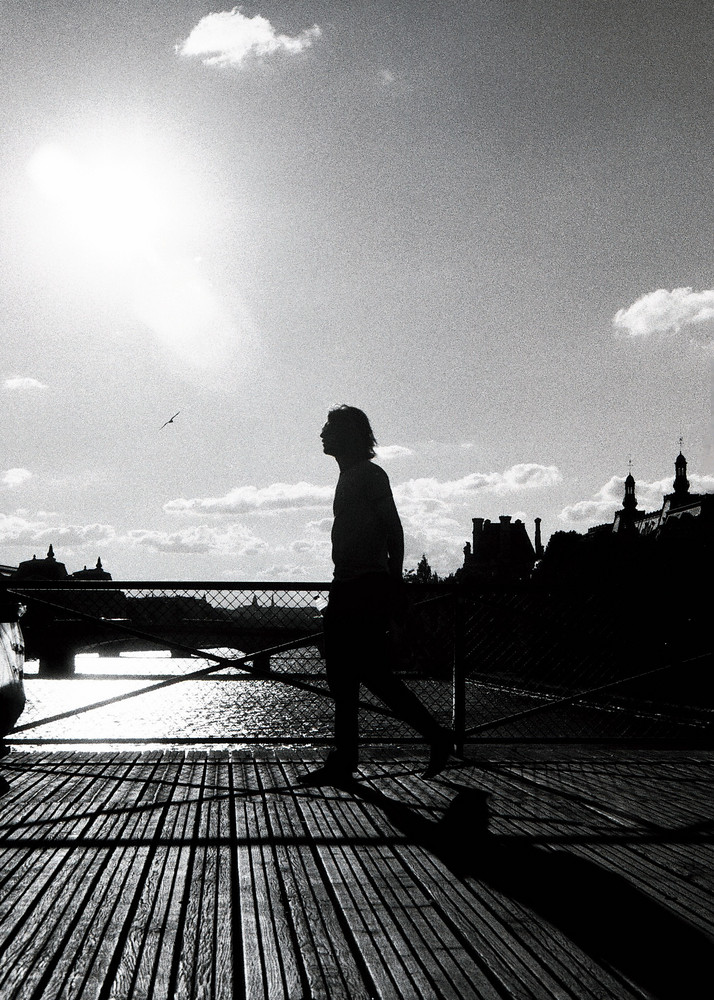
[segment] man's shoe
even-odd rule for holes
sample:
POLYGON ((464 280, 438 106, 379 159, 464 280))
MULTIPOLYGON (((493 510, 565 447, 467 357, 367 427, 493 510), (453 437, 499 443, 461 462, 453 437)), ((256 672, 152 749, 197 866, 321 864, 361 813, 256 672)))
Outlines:
POLYGON ((431 742, 429 763, 421 776, 428 780, 435 778, 447 765, 449 757, 455 750, 455 746, 453 735, 449 729, 442 729, 438 736, 431 742))

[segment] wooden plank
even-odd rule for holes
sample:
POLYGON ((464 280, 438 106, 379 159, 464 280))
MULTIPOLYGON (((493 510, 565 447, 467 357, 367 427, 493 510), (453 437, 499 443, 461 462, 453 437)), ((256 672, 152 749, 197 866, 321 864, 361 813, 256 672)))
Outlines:
POLYGON ((37 921, 42 922, 44 896, 52 897, 58 882, 66 887, 71 884, 72 867, 74 862, 72 848, 65 845, 55 851, 53 844, 55 823, 60 823, 66 815, 67 797, 74 802, 78 783, 86 788, 86 783, 72 773, 67 774, 50 769, 44 788, 46 795, 27 809, 23 820, 14 824, 8 840, 22 846, 13 851, 18 862, 9 885, 5 886, 0 911, 0 947, 13 947, 17 950, 28 948, 35 931, 30 929, 37 921), (6 940, 12 938, 11 945, 6 940))
MULTIPOLYGON (((425 996, 435 991, 440 997, 457 999, 474 994, 486 998, 503 996, 489 967, 476 952, 467 946, 464 936, 458 933, 458 925, 447 919, 443 909, 435 905, 433 896, 425 892, 423 883, 416 877, 418 866, 429 847, 417 842, 404 843, 405 830, 394 827, 373 803, 360 801, 351 812, 350 825, 357 837, 376 837, 378 842, 373 850, 362 854, 363 866, 386 910, 394 915, 401 933, 410 946, 423 969, 425 996)), ((522 996, 529 996, 521 983, 522 996)))
POLYGON ((143 883, 142 899, 133 924, 144 921, 142 946, 134 977, 133 997, 159 1000, 172 996, 173 961, 177 940, 179 917, 174 901, 183 895, 186 866, 182 861, 180 844, 193 828, 194 817, 190 808, 184 806, 190 794, 192 766, 183 757, 174 761, 175 776, 167 803, 155 835, 156 847, 143 883))
MULTIPOLYGON (((3 983, 5 991, 11 995, 21 984, 24 992, 34 983, 38 983, 46 976, 49 960, 53 966, 60 960, 62 949, 61 945, 88 895, 92 892, 102 872, 107 853, 86 845, 86 840, 78 837, 68 845, 52 849, 55 838, 51 835, 45 842, 45 849, 57 855, 60 862, 54 870, 52 879, 43 884, 34 883, 35 899, 32 908, 32 919, 7 947, 5 952, 9 971, 3 983)), ((84 819, 77 821, 76 833, 81 833, 84 819)), ((66 837, 61 843, 66 845, 66 837)))
POLYGON ((271 841, 265 806, 253 764, 244 764, 240 769, 241 780, 237 787, 245 791, 240 801, 236 796, 237 825, 248 843, 238 845, 238 864, 241 891, 242 943, 246 997, 278 998, 304 995, 304 983, 289 916, 282 893, 276 860, 271 841))
MULTIPOLYGON (((98 997, 105 982, 120 927, 121 902, 134 855, 130 842, 142 839, 150 820, 148 811, 125 808, 125 778, 129 781, 136 797, 137 762, 124 758, 125 774, 113 771, 114 784, 113 793, 105 808, 99 811, 87 838, 96 853, 104 856, 104 867, 97 882, 87 894, 70 926, 62 929, 62 935, 56 946, 59 955, 55 968, 38 983, 44 995, 98 997)), ((146 785, 152 781, 150 773, 146 778, 146 785)))
MULTIPOLYGON (((592 829, 593 813, 582 804, 580 810, 570 801, 566 811, 561 800, 551 822, 558 852, 546 843, 539 849, 530 849, 532 858, 523 888, 541 886, 542 910, 585 941, 621 970, 621 977, 634 978, 651 986, 657 981, 670 997, 673 977, 680 982, 681 995, 692 995, 695 972, 711 964, 714 954, 711 941, 679 921, 674 907, 662 906, 658 886, 673 881, 667 867, 659 868, 658 881, 636 881, 628 847, 603 841, 603 810, 598 808, 594 844, 588 844, 588 837, 580 835, 563 851, 558 841, 563 821, 585 823, 581 829, 587 834, 589 821, 592 829), (629 940, 628 933, 636 924, 651 941, 653 948, 648 958, 641 954, 636 937, 625 951, 623 943, 629 940), (613 908, 608 921, 597 925, 587 919, 587 912, 607 911, 608 906, 613 908), (609 930, 620 927, 616 938, 609 930), (681 955, 681 963, 677 963, 676 952, 681 955), (548 891, 545 884, 546 878, 552 889, 548 891), (536 860, 541 849, 545 855, 536 860)), ((523 834, 527 845, 534 828, 532 814, 536 815, 540 841, 544 837, 543 807, 548 805, 548 790, 541 774, 538 786, 529 786, 533 800, 520 809, 521 818, 511 815, 507 824, 510 834, 523 834)), ((622 830, 624 819, 616 814, 610 826, 617 832, 622 830)), ((499 786, 507 790, 511 775, 500 773, 499 786)), ((493 826, 498 831, 500 819, 495 814, 493 826)), ((527 856, 520 848, 520 865, 527 856)), ((516 784, 520 793, 524 786, 522 781, 516 784)))
MULTIPOLYGON (((569 996, 563 982, 571 977, 563 977, 557 967, 553 969, 529 943, 520 939, 525 912, 506 912, 498 897, 483 880, 456 873, 449 865, 449 842, 440 843, 437 822, 418 814, 425 811, 434 812, 435 799, 432 786, 413 778, 405 790, 406 778, 386 780, 390 794, 381 806, 408 835, 407 841, 395 843, 394 853, 451 932, 455 944, 471 965, 478 967, 481 980, 486 977, 499 996, 569 996), (427 791, 429 798, 419 811, 413 809, 414 787, 418 784, 427 791)), ((365 791, 369 800, 379 809, 380 800, 365 791)), ((605 992, 592 994, 603 1000, 605 992)), ((482 988, 480 983, 476 994, 481 996, 482 988)), ((583 998, 590 996, 585 990, 583 998)))
POLYGON ((714 825, 714 775, 710 771, 707 780, 698 779, 694 793, 687 797, 688 788, 679 769, 660 764, 656 769, 620 768, 615 775, 588 771, 572 774, 568 771, 558 776, 557 791, 580 797, 587 796, 614 803, 623 814, 626 805, 632 814, 642 818, 643 835, 640 839, 634 838, 629 848, 635 856, 646 855, 688 884, 693 882, 710 894, 714 889, 714 858, 703 842, 697 843, 697 830, 704 836, 714 825), (690 836, 694 837, 692 843, 677 843, 678 838, 690 836))
POLYGON ((276 848, 277 868, 283 883, 283 893, 288 905, 297 949, 302 964, 307 985, 306 994, 313 998, 348 997, 352 1000, 369 1000, 370 994, 351 951, 332 898, 325 884, 311 847, 309 833, 300 816, 296 800, 299 795, 295 769, 276 763, 262 765, 258 770, 258 777, 265 794, 273 842, 280 844, 276 848))
POLYGON ((233 768, 228 754, 221 752, 218 773, 218 782, 213 805, 214 819, 218 841, 215 904, 216 943, 214 950, 214 978, 216 999, 232 998, 237 991, 235 985, 236 972, 239 967, 238 958, 243 958, 239 941, 237 912, 234 916, 234 909, 239 907, 237 891, 237 872, 235 864, 236 836, 234 800, 236 791, 233 780, 233 768))
POLYGON ((353 948, 358 950, 363 967, 369 975, 374 993, 379 997, 424 998, 433 996, 433 990, 423 964, 401 932, 395 915, 391 913, 370 878, 370 866, 364 862, 370 846, 361 841, 355 844, 355 835, 345 817, 345 809, 349 810, 350 795, 344 793, 317 789, 306 791, 305 797, 298 802, 306 826, 319 843, 317 855, 353 938, 353 948))
POLYGON ((46 795, 46 773, 55 769, 59 761, 60 765, 65 755, 51 755, 47 753, 29 753, 13 748, 9 755, 0 759, 0 771, 10 786, 2 797, 2 812, 3 826, 16 821, 27 809, 29 803, 46 795))
MULTIPOLYGON (((449 862, 457 863, 458 847, 440 839, 437 831, 436 853, 431 858, 423 855, 408 862, 418 871, 426 890, 465 936, 511 996, 525 994, 526 990, 537 996, 569 997, 578 996, 579 1000, 604 1000, 607 996, 620 1000, 635 995, 628 990, 622 991, 621 983, 579 949, 555 927, 488 883, 488 861, 479 861, 485 850, 474 833, 474 873, 469 875, 469 869, 455 873, 449 862), (481 875, 480 864, 487 870, 481 875)), ((428 789, 430 807, 440 802, 443 812, 454 796, 442 790, 440 794, 432 784, 428 789)), ((403 786, 407 779, 399 778, 398 783, 403 786)))
POLYGON ((458 871, 438 824, 459 788, 491 793, 490 848, 525 859, 567 852, 639 887, 649 899, 675 898, 680 911, 700 906, 700 926, 712 919, 712 862, 706 834, 711 815, 712 762, 688 759, 627 762, 602 755, 598 761, 507 761, 485 768, 453 768, 439 782, 423 782, 403 758, 363 768, 363 793, 297 788, 293 763, 252 762, 224 752, 187 759, 182 752, 85 754, 20 752, 0 823, 4 849, 0 856, 0 995, 6 1000, 59 996, 64 1000, 234 998, 413 998, 421 1000, 558 997, 567 1000, 635 1000, 643 991, 578 947, 543 911, 478 869, 458 871), (649 842, 700 823, 702 842, 649 842))
POLYGON ((192 842, 187 849, 184 897, 181 903, 181 947, 178 953, 175 983, 176 999, 208 996, 210 991, 209 952, 211 942, 201 939, 201 931, 205 929, 201 917, 204 902, 203 893, 208 881, 206 874, 206 861, 209 851, 210 819, 207 801, 215 788, 215 766, 212 760, 204 755, 196 781, 198 785, 193 823, 192 842))
POLYGON ((130 920, 126 920, 123 929, 123 945, 109 996, 126 1000, 130 997, 151 997, 156 983, 158 997, 163 996, 168 976, 165 965, 162 961, 167 898, 171 883, 169 863, 170 849, 163 838, 171 839, 186 820, 186 811, 173 806, 177 787, 183 768, 183 753, 163 753, 161 769, 157 774, 158 784, 149 814, 149 824, 144 834, 144 863, 134 893, 130 920))
POLYGON ((231 836, 222 823, 222 817, 230 807, 230 785, 225 755, 210 754, 206 760, 204 781, 201 789, 200 812, 196 828, 197 847, 193 856, 185 903, 186 914, 182 934, 182 948, 177 954, 178 971, 176 997, 227 997, 232 995, 233 983, 231 857, 231 836))
POLYGON ((161 828, 176 764, 161 752, 149 755, 154 766, 145 783, 134 787, 135 808, 124 814, 131 817, 124 838, 119 838, 113 849, 117 856, 116 881, 116 894, 112 899, 111 912, 104 918, 108 929, 99 941, 86 989, 89 995, 94 995, 98 989, 106 996, 125 999, 130 996, 141 950, 144 912, 140 906, 145 899, 145 885, 155 851, 158 832, 161 828))
MULTIPOLYGON (((593 848, 586 843, 568 845, 574 855, 603 863, 604 858, 608 867, 637 886, 691 923, 703 925, 706 931, 711 927, 711 905, 702 907, 704 901, 700 890, 687 881, 676 879, 666 846, 659 849, 659 862, 654 858, 655 852, 653 844, 646 850, 638 850, 631 845, 618 843, 616 837, 612 842, 598 844, 593 848)), ((643 830, 643 826, 635 817, 630 825, 621 813, 606 804, 580 799, 576 804, 571 798, 567 806, 569 815, 595 814, 604 819, 609 819, 617 831, 631 831, 635 839, 643 830)), ((530 785, 532 799, 542 804, 548 795, 557 800, 556 810, 565 810, 562 799, 558 800, 557 793, 541 774, 526 775, 519 773, 509 776, 523 787, 525 783, 530 785)), ((644 832, 652 832, 651 826, 645 826, 644 832)), ((708 853, 704 847, 702 854, 708 853)))

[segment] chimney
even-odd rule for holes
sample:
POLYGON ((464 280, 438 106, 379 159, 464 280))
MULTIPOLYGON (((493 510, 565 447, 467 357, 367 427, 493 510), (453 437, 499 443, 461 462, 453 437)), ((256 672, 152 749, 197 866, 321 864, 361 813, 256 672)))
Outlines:
POLYGON ((472 518, 473 528, 473 541, 472 550, 474 554, 477 548, 478 542, 483 530, 484 518, 480 517, 472 518))
POLYGON ((499 550, 500 558, 504 564, 509 560, 511 548, 511 515, 499 515, 500 524, 499 539, 499 550))
POLYGON ((543 549, 541 537, 541 517, 535 517, 535 554, 537 560, 543 557, 543 549))

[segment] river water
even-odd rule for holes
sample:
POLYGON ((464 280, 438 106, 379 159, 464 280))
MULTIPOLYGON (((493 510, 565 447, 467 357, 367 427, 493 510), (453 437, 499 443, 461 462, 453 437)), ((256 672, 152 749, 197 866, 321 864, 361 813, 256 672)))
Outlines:
MULTIPOLYGON (((37 662, 27 662, 25 673, 26 706, 10 739, 27 747, 59 744, 106 749, 111 746, 192 745, 291 744, 322 743, 332 736, 333 712, 320 661, 315 650, 299 650, 273 658, 276 680, 257 680, 233 668, 222 668, 203 679, 186 679, 168 686, 158 686, 170 679, 177 680, 214 662, 195 658, 180 659, 167 654, 126 654, 112 659, 91 654, 77 656, 74 678, 50 679, 37 677, 37 662), (318 689, 313 692, 299 690, 283 682, 292 672, 318 689), (90 705, 109 701, 104 706, 82 711, 90 705)), ((474 680, 466 685, 466 713, 468 726, 487 726, 479 735, 486 738, 525 739, 575 739, 668 736, 699 736, 712 726, 711 715, 693 718, 620 702, 596 704, 590 699, 562 704, 541 692, 474 680), (494 720, 511 720, 492 726, 494 720)), ((452 706, 451 681, 411 680, 410 685, 440 722, 450 725, 452 706)), ((367 709, 361 713, 360 731, 365 740, 399 740, 415 738, 415 733, 395 720, 367 709)))
MULTIPOLYGON (((325 684, 318 675, 311 682, 326 695, 298 691, 279 681, 255 680, 230 667, 219 670, 209 677, 162 686, 166 680, 180 678, 211 665, 213 661, 190 658, 184 659, 160 655, 124 655, 115 658, 92 655, 77 655, 75 677, 59 679, 39 678, 36 661, 27 662, 25 672, 26 706, 11 737, 29 745, 41 741, 95 741, 99 744, 135 742, 144 745, 153 741, 226 741, 321 740, 330 736, 332 724, 332 707, 325 684), (113 703, 85 711, 88 706, 111 699, 113 703), (66 713, 73 713, 53 721, 45 721, 66 713)), ((304 665, 294 661, 292 666, 304 672, 304 665)))

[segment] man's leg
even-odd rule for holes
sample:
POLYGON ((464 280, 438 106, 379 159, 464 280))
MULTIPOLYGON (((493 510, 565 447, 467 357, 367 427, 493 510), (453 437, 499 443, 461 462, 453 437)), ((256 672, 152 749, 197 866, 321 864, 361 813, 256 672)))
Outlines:
POLYGON ((365 657, 360 671, 362 683, 383 701, 396 717, 416 730, 430 744, 430 758, 423 777, 434 778, 444 767, 454 749, 454 741, 452 731, 438 723, 411 689, 393 672, 390 660, 390 652, 386 628, 379 626, 371 633, 369 646, 372 653, 365 657))
POLYGON ((411 689, 392 670, 385 657, 381 662, 367 665, 362 674, 362 680, 366 687, 381 699, 397 718, 405 722, 430 742, 441 733, 442 728, 411 689))
POLYGON ((358 761, 359 717, 358 701, 359 697, 359 679, 356 659, 354 653, 355 637, 349 635, 349 630, 344 623, 333 623, 331 636, 326 628, 326 673, 328 685, 334 700, 334 749, 330 757, 342 768, 350 772, 356 770, 358 761))
POLYGON ((324 617, 324 624, 326 675, 329 689, 334 701, 334 745, 323 766, 298 779, 302 785, 340 784, 349 781, 358 764, 358 736, 359 662, 355 654, 359 639, 354 616, 349 614, 339 601, 334 600, 332 596, 324 617))

